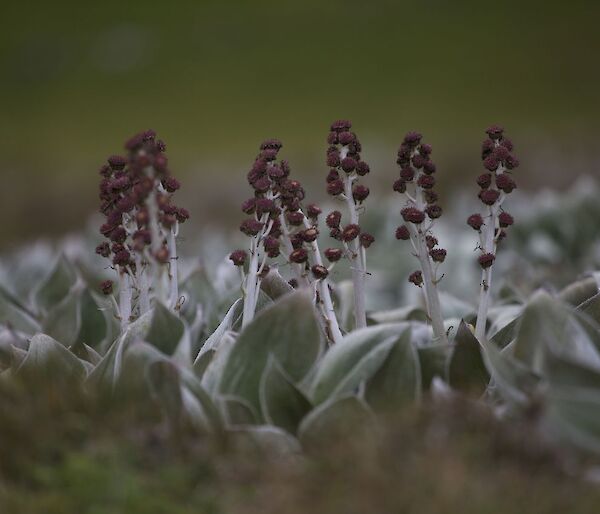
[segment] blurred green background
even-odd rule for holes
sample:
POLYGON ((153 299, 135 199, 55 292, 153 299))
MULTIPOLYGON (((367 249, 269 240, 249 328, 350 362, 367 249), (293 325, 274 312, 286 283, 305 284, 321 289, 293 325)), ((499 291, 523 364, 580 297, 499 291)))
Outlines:
POLYGON ((523 162, 519 184, 531 187, 569 184, 577 174, 597 172, 600 101, 600 67, 598 63, 600 2, 559 2, 414 0, 410 2, 378 0, 278 1, 198 1, 149 2, 105 0, 101 2, 11 2, 3 5, 0 23, 0 136, 2 184, 0 198, 4 214, 0 234, 3 246, 40 235, 53 235, 82 227, 96 207, 97 169, 107 155, 118 152, 128 135, 152 126, 167 143, 171 166, 188 188, 182 201, 199 221, 214 220, 227 212, 227 200, 244 196, 245 173, 262 138, 277 137, 285 142, 285 154, 298 176, 319 178, 327 171, 322 161, 328 124, 338 117, 351 118, 364 147, 363 156, 372 166, 371 182, 391 183, 395 172, 395 149, 406 130, 422 130, 433 145, 443 185, 458 188, 479 171, 478 154, 483 129, 495 121, 506 126, 523 162))

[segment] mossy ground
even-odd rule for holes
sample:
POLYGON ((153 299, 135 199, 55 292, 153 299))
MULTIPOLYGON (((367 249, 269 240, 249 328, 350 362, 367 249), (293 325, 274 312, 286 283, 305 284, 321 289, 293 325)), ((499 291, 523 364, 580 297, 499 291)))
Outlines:
POLYGON ((421 408, 400 413, 385 421, 376 438, 344 437, 330 442, 317 454, 291 459, 270 456, 228 439, 217 441, 181 426, 175 435, 152 405, 132 398, 90 397, 72 385, 57 387, 24 385, 10 380, 0 385, 0 512, 14 514, 75 514, 300 513, 397 513, 401 512, 477 514, 595 512, 600 501, 600 489, 561 472, 569 455, 546 446, 527 425, 499 424, 487 411, 461 400, 442 407, 430 403, 421 408))

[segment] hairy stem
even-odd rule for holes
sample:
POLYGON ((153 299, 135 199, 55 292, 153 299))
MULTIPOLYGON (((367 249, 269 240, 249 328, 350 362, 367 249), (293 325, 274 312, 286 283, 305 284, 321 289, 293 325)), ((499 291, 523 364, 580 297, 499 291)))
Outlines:
POLYGON ((120 270, 119 275, 119 315, 121 322, 121 330, 124 331, 129 324, 132 312, 132 289, 130 277, 126 272, 120 270))
MULTIPOLYGON (((411 227, 411 239, 414 238, 414 244, 421 267, 428 315, 431 321, 435 339, 439 342, 447 343, 447 339, 437 286, 437 279, 433 271, 426 240, 427 231, 431 228, 424 230, 420 224, 418 227, 411 227)), ((420 210, 425 210, 425 202, 423 198, 423 192, 421 187, 416 186, 415 191, 415 197, 416 207, 420 210)))
MULTIPOLYGON (((349 243, 350 255, 350 261, 354 291, 354 310, 355 324, 356 328, 361 328, 366 327, 365 287, 366 277, 366 273, 365 264, 363 260, 364 254, 360 250, 360 245, 358 237, 349 243)), ((347 175, 344 177, 345 197, 350 218, 350 223, 358 225, 359 221, 359 216, 357 208, 353 198, 352 187, 354 180, 353 175, 347 175)))
MULTIPOLYGON (((317 281, 317 288, 322 306, 322 310, 327 326, 326 334, 333 344, 340 342, 343 337, 337 318, 332 299, 328 279, 325 278, 317 281)), ((323 267, 323 262, 317 240, 310 243, 313 264, 323 267)), ((304 226, 308 228, 312 227, 309 221, 304 215, 304 226)))
POLYGON ((169 256, 169 280, 170 284, 169 301, 169 306, 171 309, 175 309, 179 301, 178 278, 178 260, 176 244, 176 239, 178 228, 178 224, 176 223, 169 232, 168 242, 169 256))
MULTIPOLYGON (((480 294, 477 318, 476 322, 475 335, 480 340, 485 337, 487 317, 490 301, 493 265, 482 270, 482 277, 480 287, 480 294)), ((498 213, 499 203, 488 208, 488 219, 484 227, 483 247, 482 250, 485 253, 490 253, 495 254, 495 246, 494 235, 498 221, 498 213)))

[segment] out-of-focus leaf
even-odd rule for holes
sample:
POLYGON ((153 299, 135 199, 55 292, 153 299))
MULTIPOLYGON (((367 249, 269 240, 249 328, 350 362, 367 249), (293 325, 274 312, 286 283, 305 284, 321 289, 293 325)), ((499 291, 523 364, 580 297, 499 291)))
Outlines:
POLYGON ((448 383, 455 389, 480 395, 486 390, 490 377, 483 359, 481 347, 474 335, 463 320, 460 325, 456 336, 454 340, 454 348, 448 363, 448 383))
POLYGON ((444 378, 446 374, 447 361, 451 351, 451 344, 435 344, 433 345, 418 347, 417 350, 421 375, 422 390, 427 392, 430 388, 434 377, 444 378))
POLYGON ((27 355, 27 351, 13 346, 11 349, 11 360, 10 369, 14 371, 18 370, 27 355))
POLYGON ((88 384, 92 387, 107 387, 114 389, 120 377, 123 365, 123 359, 124 353, 131 343, 137 341, 143 341, 150 327, 153 312, 149 311, 127 327, 125 331, 111 346, 100 362, 88 377, 88 384))
POLYGON ((334 291, 336 299, 337 299, 336 304, 338 314, 338 318, 340 326, 345 332, 351 331, 353 326, 354 320, 353 309, 354 311, 354 293, 353 282, 349 280, 344 280, 336 284, 334 291))
POLYGON ((577 447, 580 449, 600 454, 600 397, 597 389, 591 389, 576 387, 552 387, 547 395, 542 426, 549 435, 557 439, 562 443, 577 447))
POLYGON ((150 391, 169 421, 173 427, 178 427, 182 420, 183 406, 179 373, 176 366, 167 360, 156 360, 148 365, 146 372, 150 391))
POLYGON ((98 364, 102 360, 102 356, 91 347, 84 343, 80 340, 74 345, 70 349, 78 358, 91 364, 94 366, 98 364))
POLYGON ((275 358, 271 356, 263 373, 260 384, 260 403, 263 417, 269 424, 277 426, 292 434, 296 432, 299 422, 312 408, 311 404, 301 391, 297 388, 278 363, 275 358))
POLYGON ((275 357, 292 380, 298 382, 307 374, 323 350, 320 327, 314 308, 311 295, 306 291, 298 291, 282 297, 277 303, 261 312, 242 332, 229 352, 228 357, 219 382, 219 393, 225 395, 234 395, 245 399, 258 412, 260 411, 259 390, 260 380, 270 354, 275 357))
POLYGON ((415 306, 407 306, 391 310, 372 312, 368 313, 368 319, 371 324, 381 324, 394 323, 413 320, 427 322, 427 314, 422 308, 415 306))
POLYGON ((341 395, 356 388, 361 382, 371 377, 382 364, 396 339, 407 329, 408 323, 398 324, 377 325, 354 331, 344 337, 342 341, 330 348, 321 361, 310 389, 310 398, 316 405, 325 402, 328 398, 341 395))
POLYGON ((238 426, 230 429, 230 434, 234 437, 236 448, 244 451, 255 450, 262 454, 265 453, 278 459, 300 456, 301 448, 299 441, 287 432, 277 427, 266 425, 259 426, 238 426))
POLYGON ((476 314, 476 308, 472 305, 446 292, 440 292, 440 301, 442 309, 442 312, 444 319, 450 318, 465 319, 472 319, 476 314))
POLYGON ((107 335, 107 326, 104 314, 102 313, 96 300, 90 291, 86 288, 81 292, 80 307, 80 312, 81 324, 77 340, 85 343, 93 348, 97 348, 107 335))
POLYGON ((235 344, 236 338, 233 333, 226 333, 221 339, 213 357, 202 376, 201 383, 205 390, 214 398, 217 394, 219 383, 228 360, 229 354, 235 344))
MULTIPOLYGON (((263 290, 259 290, 257 303, 256 310, 255 314, 257 315, 265 309, 273 305, 273 301, 263 290)), ((232 329, 237 332, 241 331, 242 327, 242 316, 240 312, 240 315, 235 318, 233 324, 232 329)))
POLYGON ((224 335, 229 331, 232 330, 233 324, 236 318, 241 314, 243 307, 243 301, 239 299, 234 302, 221 322, 214 332, 208 338, 201 348, 196 360, 200 359, 204 353, 211 351, 215 352, 224 335))
POLYGON ((61 255, 50 272, 41 283, 35 294, 35 304, 38 310, 43 312, 48 311, 66 297, 76 282, 77 278, 75 270, 71 263, 62 255, 61 255))
POLYGON ((16 303, 13 302, 9 296, 5 296, 0 289, 0 325, 4 325, 13 329, 21 331, 29 334, 33 334, 41 330, 39 323, 29 314, 16 303))
POLYGON ((599 290, 598 283, 594 277, 588 277, 573 283, 564 288, 559 294, 559 298, 563 301, 573 306, 578 306, 598 294, 599 290))
POLYGON ((276 300, 288 293, 293 292, 294 288, 282 277, 278 270, 274 269, 271 269, 265 278, 262 279, 261 284, 261 290, 266 293, 269 298, 276 300))
POLYGON ((364 402, 355 396, 349 396, 326 402, 313 409, 302 421, 298 429, 298 436, 303 448, 309 451, 316 451, 333 443, 349 439, 360 440, 362 436, 369 433, 374 421, 372 412, 364 402))
POLYGON ((81 299, 82 291, 76 286, 73 291, 61 301, 48 310, 43 322, 42 327, 43 332, 54 338, 66 347, 73 345, 77 340, 81 326, 81 299))
POLYGON ((196 427, 206 432, 215 434, 223 432, 224 427, 224 422, 219 410, 199 381, 191 370, 184 368, 179 368, 182 386, 182 397, 184 410, 189 418, 196 427))
POLYGON ((494 333, 490 340, 494 344, 499 348, 502 349, 508 346, 515 338, 521 322, 521 316, 518 316, 507 324, 494 333))
POLYGON ((203 376, 216 354, 216 350, 208 350, 200 355, 200 353, 194 363, 193 368, 197 378, 201 380, 203 376))
POLYGON ((259 415, 252 404, 243 398, 233 395, 222 395, 219 399, 226 422, 228 426, 255 425, 259 423, 259 415))
POLYGON ((152 311, 152 317, 150 327, 144 338, 144 340, 151 344, 167 355, 172 355, 175 351, 184 333, 184 326, 181 320, 172 312, 159 302, 157 302, 152 311))
POLYGON ((510 403, 519 406, 526 406, 529 402, 531 397, 538 389, 540 378, 535 374, 520 361, 511 357, 511 355, 505 352, 501 352, 494 344, 485 340, 480 341, 484 351, 483 355, 485 364, 493 380, 493 384, 501 396, 510 403))
POLYGON ((367 382, 365 392, 365 398, 369 405, 376 410, 385 410, 402 405, 408 402, 419 401, 421 394, 421 377, 419 360, 417 352, 411 342, 411 329, 407 328, 393 343, 383 363, 367 382))
POLYGON ((215 314, 215 310, 218 302, 218 296, 208 276, 204 267, 197 267, 181 282, 180 287, 182 294, 186 297, 186 301, 183 305, 182 312, 183 316, 190 322, 192 322, 197 312, 197 307, 201 305, 203 316, 208 319, 212 318, 215 314))
POLYGON ((538 291, 533 296, 526 306, 522 316, 515 342, 510 348, 512 356, 523 363, 535 372, 539 374, 542 370, 545 345, 550 344, 549 339, 562 340, 568 317, 568 313, 546 292, 538 291))
POLYGON ((18 373, 32 380, 38 380, 42 378, 50 378, 54 379, 59 378, 68 378, 83 379, 86 375, 86 368, 78 358, 65 347, 47 335, 43 334, 37 334, 32 338, 27 354, 18 369, 18 373))
POLYGON ((579 311, 593 319, 596 323, 600 324, 600 294, 596 294, 595 296, 591 297, 577 307, 578 311, 579 311))

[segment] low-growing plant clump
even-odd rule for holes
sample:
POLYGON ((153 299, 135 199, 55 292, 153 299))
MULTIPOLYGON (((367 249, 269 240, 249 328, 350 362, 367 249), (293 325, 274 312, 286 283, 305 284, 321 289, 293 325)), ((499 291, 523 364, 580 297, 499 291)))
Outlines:
MULTIPOLYGON (((53 441, 67 482, 80 466, 88 473, 86 434, 130 440, 140 457, 198 474, 196 458, 211 472, 198 478, 202 498, 214 499, 213 481, 232 475, 229 508, 242 512, 245 481, 274 494, 269 508, 258 494, 246 507, 266 512, 284 509, 285 502, 323 487, 325 470, 344 474, 349 482, 373 490, 362 499, 376 499, 379 510, 401 509, 427 495, 404 487, 394 495, 392 476, 411 480, 402 460, 415 462, 415 476, 426 480, 433 466, 419 462, 440 458, 440 487, 475 493, 460 476, 449 479, 457 466, 465 476, 480 474, 501 484, 532 466, 540 476, 533 488, 560 481, 559 475, 593 479, 600 446, 600 283, 592 268, 572 270, 569 285, 557 291, 540 277, 521 288, 502 281, 502 274, 528 251, 518 250, 502 269, 504 241, 510 229, 521 246, 527 241, 504 206, 516 186, 517 159, 511 142, 499 126, 488 128, 481 155, 485 172, 477 177, 480 210, 466 220, 475 232, 465 273, 452 259, 465 263, 463 243, 448 227, 437 191, 432 148, 418 132, 407 132, 398 151, 399 176, 393 182, 395 213, 389 214, 373 201, 365 179, 371 171, 350 121, 334 121, 327 137, 325 189, 334 205, 322 208, 312 201, 282 155, 283 143, 274 139, 263 142, 247 176, 251 196, 243 202, 240 229, 245 242, 211 270, 179 255, 180 227, 191 215, 172 201, 180 185, 169 170, 165 144, 150 130, 128 140, 125 156, 111 156, 100 171, 101 241, 80 240, 72 257, 58 256, 47 272, 48 254, 31 251, 0 286, 0 378, 2 438, 18 437, 25 424, 18 409, 45 422, 28 430, 37 442, 47 436, 53 441), (381 290, 398 292, 406 283, 418 293, 417 304, 369 308, 381 290), (458 276, 479 286, 479 294, 459 300, 449 292, 458 276), (257 450, 276 463, 257 472, 256 463, 243 464, 257 450), (386 223, 369 224, 369 212, 382 212, 386 223), (302 484, 296 490, 283 485, 283 476, 302 484), (412 263, 386 270, 380 262, 406 262, 412 263), (216 466, 225 453, 234 465, 216 466)), ((10 445, 1 447, 0 480, 55 482, 46 475, 33 477, 25 470, 30 457, 46 473, 52 462, 51 447, 22 440, 18 452, 10 445)), ((315 496, 321 511, 364 512, 357 495, 350 494, 337 505, 315 496)), ((577 263, 594 263, 596 246, 577 243, 577 263)), ((135 475, 141 496, 165 470, 149 478, 135 475)), ((457 505, 455 495, 438 490, 439 500, 457 505)), ((510 497, 529 508, 525 489, 510 497)), ((540 271, 545 264, 534 256, 530 265, 540 271)), ((177 494, 171 491, 161 500, 168 504, 177 494)), ((560 503, 567 487, 555 492, 560 503)), ((488 494, 500 499, 499 490, 491 488, 488 494)), ((561 231, 544 227, 556 239, 561 231)), ((510 206, 519 211, 516 196, 510 206)))

